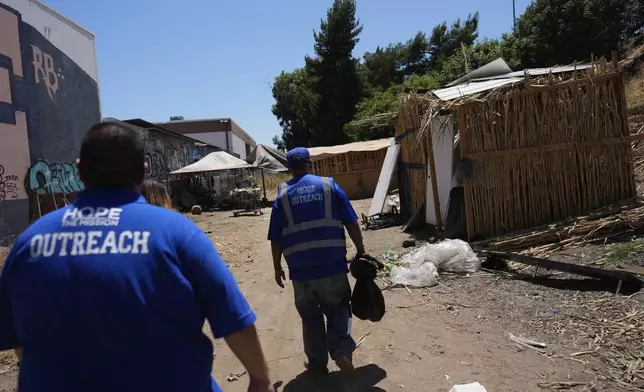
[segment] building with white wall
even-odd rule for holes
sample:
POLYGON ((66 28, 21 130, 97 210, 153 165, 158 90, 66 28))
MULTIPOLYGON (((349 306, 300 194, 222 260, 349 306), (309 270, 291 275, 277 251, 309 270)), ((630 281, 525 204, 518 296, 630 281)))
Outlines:
POLYGON ((186 120, 176 120, 167 122, 155 123, 157 125, 176 133, 184 135, 222 149, 237 157, 244 159, 252 152, 256 145, 255 140, 230 118, 216 118, 214 119, 186 120))

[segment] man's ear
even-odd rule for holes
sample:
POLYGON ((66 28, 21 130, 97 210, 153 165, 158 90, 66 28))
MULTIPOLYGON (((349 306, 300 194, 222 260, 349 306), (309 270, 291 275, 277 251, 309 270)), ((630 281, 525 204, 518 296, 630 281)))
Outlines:
POLYGON ((77 167, 77 169, 80 165, 80 160, 78 157, 75 162, 75 163, 77 167))
POLYGON ((147 161, 145 162, 144 163, 144 172, 146 176, 149 175, 149 166, 147 161))

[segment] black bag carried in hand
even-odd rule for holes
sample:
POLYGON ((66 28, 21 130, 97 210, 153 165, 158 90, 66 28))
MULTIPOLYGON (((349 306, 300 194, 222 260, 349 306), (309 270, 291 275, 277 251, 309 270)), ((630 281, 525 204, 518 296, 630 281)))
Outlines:
POLYGON ((353 314, 358 318, 362 320, 369 320, 373 322, 381 321, 386 311, 384 298, 381 291, 374 281, 377 275, 378 270, 384 268, 384 265, 376 259, 368 255, 361 255, 356 257, 349 267, 352 275, 356 280, 351 299, 351 305, 353 314))

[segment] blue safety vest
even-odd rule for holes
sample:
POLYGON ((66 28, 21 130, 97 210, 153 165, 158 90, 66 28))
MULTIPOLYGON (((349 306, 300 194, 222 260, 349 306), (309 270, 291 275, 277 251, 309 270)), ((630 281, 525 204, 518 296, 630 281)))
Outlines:
POLYGON ((278 199, 285 218, 282 230, 282 240, 283 254, 287 262, 292 280, 306 280, 322 278, 346 271, 347 267, 346 256, 346 243, 344 227, 338 212, 334 209, 335 197, 335 186, 331 178, 306 175, 292 185, 285 183, 278 185, 278 199))

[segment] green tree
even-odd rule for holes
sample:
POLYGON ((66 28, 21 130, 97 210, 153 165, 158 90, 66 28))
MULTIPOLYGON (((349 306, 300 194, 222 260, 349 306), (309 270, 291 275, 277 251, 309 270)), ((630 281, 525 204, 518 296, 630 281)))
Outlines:
POLYGON ((402 43, 395 45, 390 45, 386 47, 377 47, 375 53, 366 52, 363 56, 362 68, 364 81, 367 86, 377 91, 384 91, 392 85, 404 82, 404 76, 400 69, 403 63, 402 55, 404 50, 402 43))
POLYGON ((609 58, 612 51, 621 48, 623 44, 644 26, 644 6, 641 1, 631 0, 535 0, 518 20, 516 30, 509 38, 516 47, 519 58, 524 67, 550 66, 556 64, 567 64, 579 61, 588 60, 591 54, 598 56, 604 55, 609 58))
POLYGON ((462 23, 460 19, 456 20, 449 29, 445 22, 434 27, 428 41, 429 55, 427 72, 437 69, 444 60, 462 48, 463 45, 468 46, 472 46, 478 37, 478 30, 479 16, 478 12, 473 15, 468 15, 467 19, 462 23))
POLYGON ((349 141, 343 127, 355 117, 356 105, 363 97, 363 84, 358 73, 358 61, 351 55, 358 41, 358 36, 362 29, 356 17, 356 0, 334 0, 332 7, 328 10, 326 20, 321 21, 319 32, 314 33, 316 57, 306 57, 306 66, 313 78, 313 91, 318 97, 311 144, 313 146, 342 144, 349 141))
POLYGON ((319 98, 313 91, 313 78, 307 69, 301 68, 288 73, 283 71, 275 80, 272 87, 272 92, 275 102, 272 108, 273 114, 277 117, 283 132, 281 137, 274 137, 273 142, 281 151, 298 146, 309 146, 312 139, 312 123, 317 115, 316 106, 319 98))

